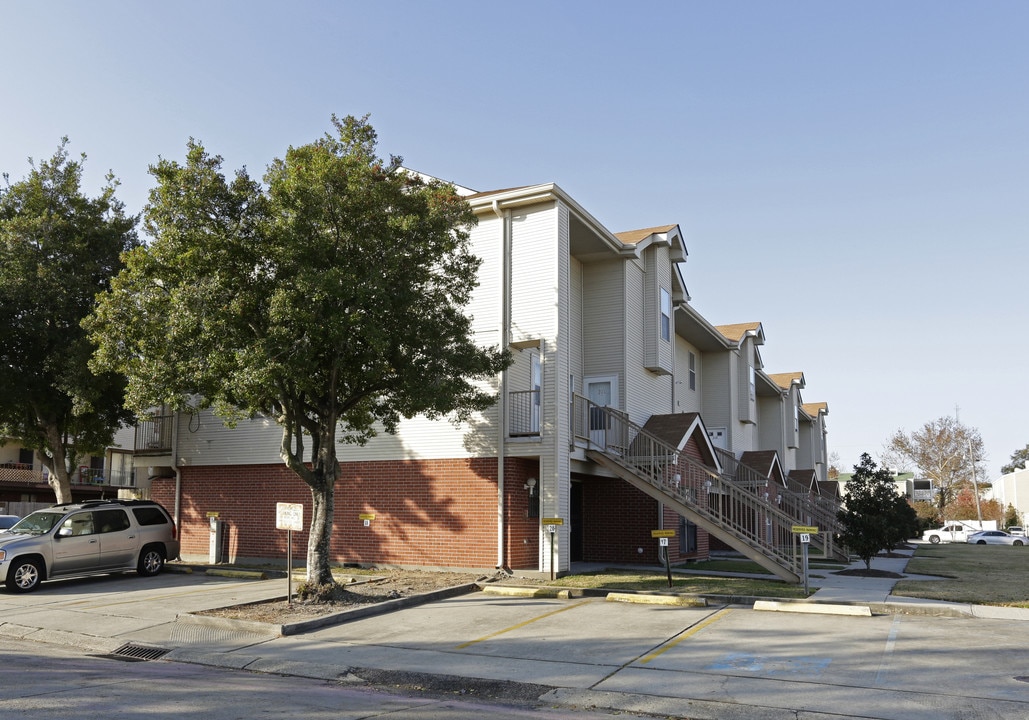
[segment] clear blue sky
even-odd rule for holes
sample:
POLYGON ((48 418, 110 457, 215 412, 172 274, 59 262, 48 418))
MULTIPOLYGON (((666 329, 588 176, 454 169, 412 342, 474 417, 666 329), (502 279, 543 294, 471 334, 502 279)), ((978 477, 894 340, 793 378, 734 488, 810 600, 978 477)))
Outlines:
POLYGON ((766 371, 806 373, 805 400, 828 402, 829 446, 849 469, 866 450, 877 459, 888 435, 958 411, 961 421, 981 430, 992 474, 1029 440, 1025 395, 1029 345, 1029 2, 928 0, 840 2, 607 2, 368 1, 308 2, 72 2, 0 0, 0 45, 4 50, 4 81, 0 96, 0 168, 16 180, 28 171, 27 157, 48 158, 67 134, 73 151, 88 153, 87 180, 95 190, 109 168, 123 181, 120 196, 132 213, 141 210, 151 183, 146 167, 160 156, 179 159, 191 135, 225 158, 227 168, 245 165, 256 175, 288 146, 309 142, 328 130, 330 114, 371 115, 384 154, 402 155, 408 166, 480 190, 555 181, 613 231, 679 222, 691 253, 686 272, 694 304, 712 323, 764 322, 766 371))

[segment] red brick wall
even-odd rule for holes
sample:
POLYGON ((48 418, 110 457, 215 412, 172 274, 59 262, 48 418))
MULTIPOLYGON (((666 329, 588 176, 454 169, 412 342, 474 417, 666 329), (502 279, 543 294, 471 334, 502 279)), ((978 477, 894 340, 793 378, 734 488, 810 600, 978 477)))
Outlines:
POLYGON ((540 518, 529 516, 529 499, 528 490, 524 487, 529 477, 537 479, 536 492, 539 493, 539 462, 533 459, 506 458, 505 463, 505 482, 506 528, 507 566, 512 569, 539 570, 539 556, 540 518))
POLYGON ((659 564, 657 540, 650 537, 650 531, 658 527, 658 503, 622 479, 591 476, 583 479, 583 561, 588 562, 598 562, 659 564))
MULTIPOLYGON (((456 568, 491 568, 497 565, 497 502, 495 458, 418 461, 390 461, 341 464, 342 475, 336 486, 332 554, 334 563, 388 564, 456 568), (364 526, 360 514, 375 514, 369 528, 364 526)), ((226 560, 268 559, 285 562, 287 533, 274 528, 276 502, 303 503, 305 526, 311 518, 311 494, 307 485, 281 465, 246 466, 188 467, 182 470, 181 542, 184 559, 207 559, 210 539, 208 513, 215 512, 224 524, 226 560)), ((512 567, 537 567, 538 520, 527 518, 527 492, 523 487, 526 479, 539 473, 535 460, 507 459, 505 467, 505 500, 508 510, 508 561, 512 567)), ((174 479, 153 481, 150 495, 171 510, 174 505, 174 479)), ((293 537, 293 560, 302 564, 306 556, 307 532, 296 532, 293 537)))

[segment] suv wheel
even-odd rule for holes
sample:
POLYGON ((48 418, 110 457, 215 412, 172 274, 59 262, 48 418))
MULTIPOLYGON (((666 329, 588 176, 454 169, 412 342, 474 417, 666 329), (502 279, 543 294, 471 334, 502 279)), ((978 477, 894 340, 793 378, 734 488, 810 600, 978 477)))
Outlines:
POLYGON ((6 583, 7 588, 15 592, 30 592, 38 587, 43 577, 43 568, 39 560, 33 559, 15 560, 10 568, 7 576, 6 583))
POLYGON ((939 544, 941 540, 939 535, 932 535, 929 539, 932 544, 939 544))
POLYGON ((140 555, 137 567, 137 571, 139 575, 148 577, 156 575, 162 571, 165 559, 163 552, 156 546, 145 546, 140 555))

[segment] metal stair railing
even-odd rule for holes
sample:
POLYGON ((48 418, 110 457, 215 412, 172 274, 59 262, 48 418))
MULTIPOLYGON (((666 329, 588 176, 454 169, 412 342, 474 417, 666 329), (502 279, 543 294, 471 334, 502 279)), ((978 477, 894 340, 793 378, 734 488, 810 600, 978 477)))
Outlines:
MULTIPOLYGON (((794 520, 794 524, 806 526, 816 525, 820 532, 811 536, 812 544, 818 547, 827 558, 846 559, 846 554, 840 549, 835 547, 835 535, 839 532, 838 523, 835 513, 828 510, 825 506, 817 504, 808 493, 782 486, 777 484, 774 502, 784 512, 794 520)), ((741 462, 730 452, 721 448, 715 448, 716 452, 724 474, 728 480, 737 482, 759 494, 769 502, 773 502, 767 489, 772 480, 759 471, 741 462)))
POLYGON ((644 491, 671 506, 696 524, 741 550, 786 580, 793 582, 799 581, 802 570, 792 531, 793 518, 746 489, 737 486, 703 464, 645 431, 621 412, 597 405, 580 395, 573 398, 573 433, 576 439, 585 442, 588 453, 621 476, 644 491))

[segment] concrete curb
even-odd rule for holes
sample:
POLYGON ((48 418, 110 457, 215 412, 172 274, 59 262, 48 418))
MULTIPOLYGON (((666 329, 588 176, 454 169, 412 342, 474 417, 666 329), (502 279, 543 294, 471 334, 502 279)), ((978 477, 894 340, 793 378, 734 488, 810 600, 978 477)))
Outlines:
POLYGON ((702 598, 691 595, 660 595, 619 592, 611 592, 606 595, 606 601, 646 604, 687 607, 707 607, 707 602, 702 598))
POLYGON ((868 606, 860 605, 847 605, 823 603, 788 603, 760 600, 754 603, 753 608, 756 611, 784 612, 871 617, 872 613, 868 606))
MULTIPOLYGON (((354 620, 384 614, 398 610, 477 591, 479 587, 474 583, 444 589, 352 608, 332 614, 294 623, 279 624, 186 613, 177 615, 175 621, 197 625, 267 635, 285 636, 299 634, 320 628, 338 625, 354 620)), ((270 600, 254 603, 283 601, 286 597, 280 596, 270 600)))

